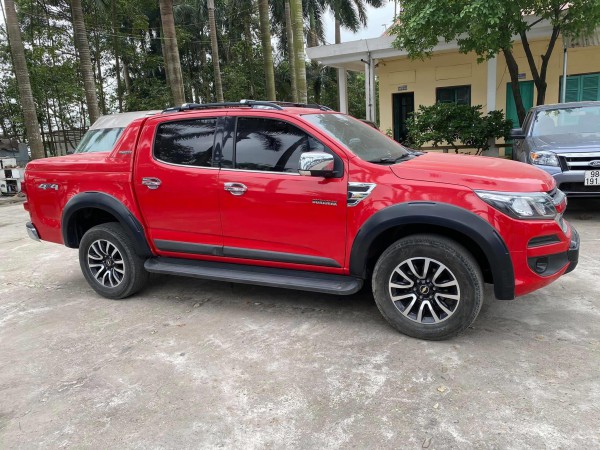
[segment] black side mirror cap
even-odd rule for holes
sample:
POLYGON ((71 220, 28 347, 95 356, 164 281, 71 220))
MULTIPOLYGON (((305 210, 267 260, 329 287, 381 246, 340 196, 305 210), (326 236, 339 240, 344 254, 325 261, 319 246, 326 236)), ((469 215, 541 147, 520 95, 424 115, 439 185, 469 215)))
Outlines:
POLYGON ((513 139, 525 139, 526 136, 524 130, 521 128, 513 128, 510 133, 510 137, 513 139))

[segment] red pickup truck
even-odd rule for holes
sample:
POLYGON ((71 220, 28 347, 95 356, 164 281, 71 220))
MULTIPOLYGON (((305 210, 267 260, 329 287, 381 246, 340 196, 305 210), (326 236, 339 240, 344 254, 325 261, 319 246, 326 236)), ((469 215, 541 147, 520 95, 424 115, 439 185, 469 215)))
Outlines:
POLYGON ((26 225, 29 236, 79 249, 80 266, 91 287, 106 298, 121 299, 142 290, 151 272, 344 295, 355 293, 370 281, 377 306, 385 318, 402 333, 424 339, 445 339, 462 331, 474 321, 483 303, 483 283, 493 283, 497 299, 509 300, 545 286, 576 267, 579 250, 578 234, 563 218, 567 200, 548 173, 521 163, 496 158, 413 152, 364 123, 321 106, 254 101, 236 103, 188 104, 134 120, 121 134, 112 151, 88 152, 33 161, 26 167, 25 184, 31 222, 26 225))

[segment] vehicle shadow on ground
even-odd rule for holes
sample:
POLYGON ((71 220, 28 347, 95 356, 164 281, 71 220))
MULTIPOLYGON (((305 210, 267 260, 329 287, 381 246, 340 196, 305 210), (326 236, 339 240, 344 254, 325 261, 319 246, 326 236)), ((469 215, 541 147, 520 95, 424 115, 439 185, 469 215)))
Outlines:
POLYGON ((567 220, 600 220, 600 198, 568 198, 568 204, 565 216, 567 220))
MULTIPOLYGON (((140 301, 172 302, 179 305, 184 301, 187 308, 195 308, 207 304, 216 309, 251 308, 254 313, 269 315, 279 315, 288 317, 297 314, 299 318, 306 319, 307 315, 315 318, 315 320, 346 322, 350 325, 360 323, 373 327, 373 332, 381 332, 399 335, 382 317, 376 305, 369 286, 364 286, 357 294, 342 296, 259 286, 211 281, 189 278, 154 275, 148 287, 136 297, 143 297, 140 301)), ((479 316, 471 328, 462 333, 470 338, 488 336, 496 330, 504 334, 505 325, 510 322, 511 334, 520 335, 536 332, 529 324, 513 322, 514 314, 505 315, 508 303, 518 310, 526 310, 530 308, 529 302, 524 298, 515 302, 495 300, 492 285, 485 285, 485 299, 479 316)))

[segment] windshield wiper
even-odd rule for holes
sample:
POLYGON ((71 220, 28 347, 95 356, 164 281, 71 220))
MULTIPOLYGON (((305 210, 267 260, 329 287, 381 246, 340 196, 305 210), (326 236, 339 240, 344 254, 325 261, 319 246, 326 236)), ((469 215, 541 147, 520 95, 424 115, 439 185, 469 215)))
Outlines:
POLYGON ((402 155, 394 160, 394 163, 397 163, 405 160, 415 158, 413 157, 417 156, 411 153, 407 153, 403 155, 402 155))
POLYGON ((415 157, 420 156, 424 153, 419 152, 410 151, 400 156, 395 158, 390 156, 387 156, 372 160, 367 161, 375 164, 382 163, 386 163, 393 164, 407 160, 412 159, 415 157))

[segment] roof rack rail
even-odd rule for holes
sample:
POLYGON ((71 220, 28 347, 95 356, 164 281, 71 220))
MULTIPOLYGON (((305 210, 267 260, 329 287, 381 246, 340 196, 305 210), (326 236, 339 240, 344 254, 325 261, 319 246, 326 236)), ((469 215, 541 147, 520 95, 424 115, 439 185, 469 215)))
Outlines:
POLYGON ((325 111, 332 111, 332 109, 326 106, 314 103, 299 103, 295 102, 275 101, 270 102, 280 106, 295 107, 307 108, 324 110, 325 111))
POLYGON ((196 103, 187 103, 177 106, 168 108, 162 111, 162 113, 182 112, 183 111, 208 109, 225 108, 238 108, 242 107, 271 109, 282 110, 286 107, 298 107, 319 109, 325 111, 331 111, 331 108, 317 104, 311 104, 276 101, 268 101, 246 100, 245 99, 238 102, 231 102, 209 103, 202 104, 196 103))

